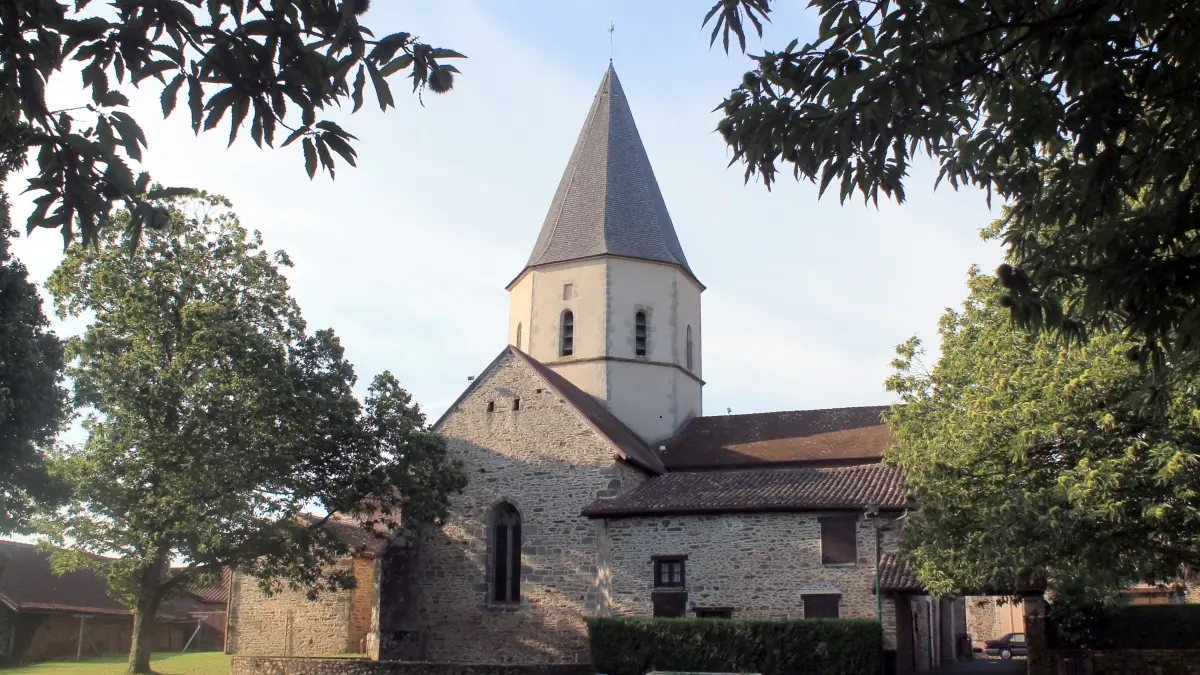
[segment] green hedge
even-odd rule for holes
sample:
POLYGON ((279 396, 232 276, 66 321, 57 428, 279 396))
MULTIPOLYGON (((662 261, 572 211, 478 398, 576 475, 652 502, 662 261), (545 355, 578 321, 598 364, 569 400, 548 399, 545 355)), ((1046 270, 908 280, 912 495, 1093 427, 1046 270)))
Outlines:
POLYGON ((1163 650, 1200 649, 1200 605, 1181 605, 1130 605, 1117 607, 1105 613, 1072 621, 1071 617, 1063 616, 1050 623, 1051 645, 1060 648, 1084 647, 1092 649, 1154 649, 1163 650))
POLYGON ((715 619, 647 619, 601 618, 587 621, 592 664, 597 673, 609 675, 641 675, 652 670, 761 673, 765 675, 869 675, 879 672, 882 656, 882 637, 879 622, 867 620, 840 620, 754 621, 715 619))

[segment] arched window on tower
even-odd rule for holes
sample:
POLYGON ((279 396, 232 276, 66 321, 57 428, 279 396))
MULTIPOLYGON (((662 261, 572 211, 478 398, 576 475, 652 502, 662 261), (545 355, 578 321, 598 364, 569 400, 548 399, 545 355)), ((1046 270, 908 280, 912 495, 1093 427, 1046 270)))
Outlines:
POLYGON ((573 314, 569 309, 562 313, 560 337, 561 335, 560 356, 569 356, 573 355, 573 314))
POLYGON ((507 502, 500 502, 491 509, 488 519, 489 531, 490 599, 496 603, 520 603, 521 550, 522 546, 521 525, 521 516, 514 506, 507 502))
POLYGON ((522 350, 522 324, 518 323, 516 334, 515 345, 518 350, 522 350))
POLYGON ((693 344, 692 329, 690 325, 686 329, 686 367, 690 372, 693 368, 693 344))
POLYGON ((644 357, 647 353, 647 317, 645 311, 638 311, 635 315, 635 355, 644 357))

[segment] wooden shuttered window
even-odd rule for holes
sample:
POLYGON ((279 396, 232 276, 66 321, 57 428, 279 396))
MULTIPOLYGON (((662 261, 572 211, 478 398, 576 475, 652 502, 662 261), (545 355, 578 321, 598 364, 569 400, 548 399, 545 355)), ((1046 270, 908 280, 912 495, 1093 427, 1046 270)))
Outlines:
POLYGON ((653 610, 653 616, 659 618, 681 618, 685 616, 688 596, 687 591, 654 591, 651 595, 653 610))
POLYGON ((835 516, 820 518, 822 562, 825 565, 836 565, 853 564, 857 562, 857 536, 858 522, 856 516, 835 516))
POLYGON ((804 615, 804 619, 822 618, 835 619, 840 618, 839 606, 840 594, 804 594, 802 598, 804 615))

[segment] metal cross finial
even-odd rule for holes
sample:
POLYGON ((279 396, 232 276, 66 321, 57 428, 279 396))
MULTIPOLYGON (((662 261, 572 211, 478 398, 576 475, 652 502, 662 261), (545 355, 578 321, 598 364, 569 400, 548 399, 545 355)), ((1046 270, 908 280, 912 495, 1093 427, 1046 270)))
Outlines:
POLYGON ((609 26, 608 31, 610 38, 610 64, 613 59, 613 35, 615 30, 615 26, 614 22, 610 18, 610 28, 609 26))

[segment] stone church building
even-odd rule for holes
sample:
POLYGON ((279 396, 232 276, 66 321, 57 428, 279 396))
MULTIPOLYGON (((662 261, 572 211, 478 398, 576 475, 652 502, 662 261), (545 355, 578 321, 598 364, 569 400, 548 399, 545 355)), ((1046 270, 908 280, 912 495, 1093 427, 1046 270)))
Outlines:
POLYGON ((316 655, 365 650, 378 658, 481 663, 587 661, 586 616, 672 616, 756 619, 823 617, 879 618, 902 673, 925 669, 951 653, 963 619, 960 604, 926 601, 913 575, 891 555, 906 506, 900 471, 879 461, 891 438, 877 407, 704 416, 702 282, 684 253, 616 73, 608 67, 525 267, 510 281, 508 342, 436 424, 452 455, 464 462, 470 481, 444 526, 415 534, 350 564, 373 570, 370 626, 365 624, 363 595, 319 599, 335 608, 306 615, 333 622, 328 630, 297 627, 295 617, 305 601, 287 596, 263 599, 251 583, 234 582, 229 617, 230 652, 316 655), (281 635, 288 624, 303 637, 281 635))

